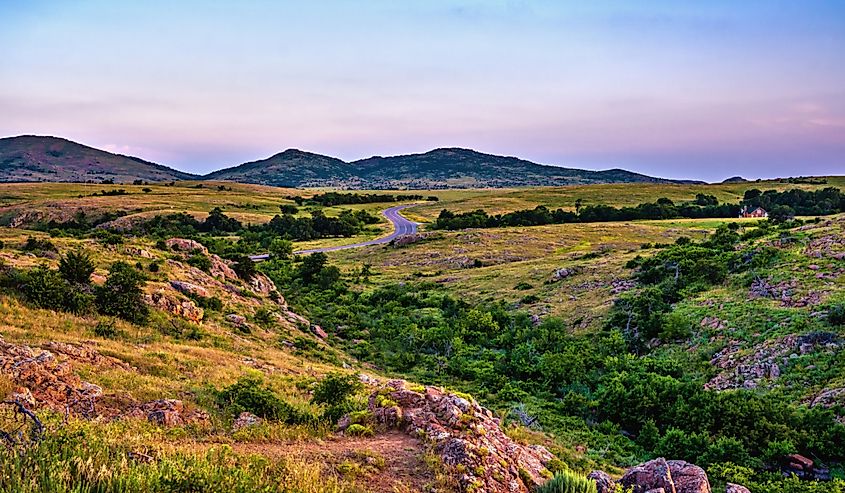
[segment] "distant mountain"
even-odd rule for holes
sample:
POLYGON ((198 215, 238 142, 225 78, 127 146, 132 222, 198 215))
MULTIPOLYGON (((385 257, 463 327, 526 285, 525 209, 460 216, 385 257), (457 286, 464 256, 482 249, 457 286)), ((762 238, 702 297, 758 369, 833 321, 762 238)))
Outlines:
POLYGON ((342 160, 326 156, 293 149, 289 149, 266 159, 249 162, 234 167, 212 172, 202 178, 210 180, 226 180, 240 182, 285 187, 347 187, 356 182, 353 168, 342 160))
POLYGON ((116 183, 130 183, 136 180, 151 181, 163 181, 197 179, 196 175, 182 172, 137 158, 108 152, 90 147, 61 138, 44 136, 20 136, 0 139, 0 182, 101 182, 105 180, 112 180, 116 183))
POLYGON ((441 148, 424 153, 385 157, 378 156, 348 163, 334 158, 291 149, 264 160, 256 161, 217 171, 203 178, 292 187, 330 187, 354 189, 416 189, 551 186, 604 183, 679 183, 618 169, 603 171, 591 171, 542 165, 513 157, 496 156, 462 148, 441 148))
POLYGON ((326 187, 346 189, 406 189, 485 188, 532 186, 552 186, 607 183, 701 183, 657 178, 619 169, 592 171, 537 164, 514 157, 498 156, 460 148, 441 148, 424 153, 385 157, 377 156, 352 162, 346 162, 336 158, 294 149, 290 149, 267 158, 216 171, 201 177, 129 156, 111 153, 60 138, 37 136, 20 136, 0 139, 0 182, 101 182, 109 179, 117 183, 130 183, 136 180, 155 181, 188 180, 192 179, 221 180, 285 187, 326 187))
POLYGON ((726 179, 721 182, 725 184, 734 183, 745 183, 749 181, 740 176, 735 176, 726 179))

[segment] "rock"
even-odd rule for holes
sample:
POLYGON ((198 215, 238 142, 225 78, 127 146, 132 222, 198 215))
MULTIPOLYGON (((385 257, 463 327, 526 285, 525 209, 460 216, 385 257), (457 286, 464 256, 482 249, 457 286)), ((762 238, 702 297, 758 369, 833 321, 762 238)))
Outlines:
POLYGON ((800 470, 809 471, 813 469, 814 464, 813 460, 799 454, 793 454, 785 456, 789 462, 797 465, 800 470))
POLYGON ((137 257, 149 259, 154 258, 154 255, 145 249, 131 246, 124 247, 124 252, 128 255, 133 257, 137 257))
POLYGON ((711 488, 705 471, 700 467, 684 461, 678 460, 671 460, 667 461, 669 465, 672 478, 677 493, 711 493, 711 488))
POLYGON ((554 271, 551 277, 553 281, 559 281, 566 278, 571 276, 571 275, 575 274, 575 269, 561 268, 554 271))
POLYGON ((171 286, 178 291, 186 295, 191 295, 205 297, 209 297, 209 293, 204 287, 194 284, 187 282, 175 280, 171 280, 170 283, 171 286))
POLYGON ((261 274, 256 274, 250 279, 249 284, 250 288, 255 292, 261 294, 268 295, 272 292, 276 291, 276 287, 274 283, 265 275, 261 274))
POLYGON ((159 399, 141 404, 126 415, 129 417, 143 417, 152 423, 162 426, 177 426, 187 424, 207 424, 210 418, 204 411, 198 410, 190 410, 186 409, 182 401, 175 399, 159 399))
POLYGON ((208 250, 200 243, 194 240, 178 238, 172 238, 165 241, 165 244, 169 249, 188 253, 192 253, 197 252, 208 256, 208 250))
POLYGON ((737 484, 731 483, 727 483, 726 486, 726 493, 750 493, 749 489, 743 486, 737 484))
POLYGON ((232 313, 225 316, 225 319, 229 322, 237 326, 247 326, 246 318, 240 315, 232 313))
POLYGON ((631 488, 634 493, 646 493, 650 491, 662 489, 667 493, 711 493, 709 481, 703 469, 695 465, 679 460, 666 460, 662 458, 657 458, 629 469, 621 479, 620 484, 625 488, 631 488))
POLYGON ((185 299, 180 299, 175 296, 168 293, 163 290, 159 290, 145 295, 145 302, 150 305, 156 308, 181 317, 195 323, 201 323, 204 315, 203 309, 195 305, 193 301, 185 299))
POLYGON ((211 259, 211 267, 209 271, 212 276, 221 279, 235 280, 239 278, 234 271, 223 259, 216 255, 213 254, 208 257, 211 259))
POLYGON ((664 458, 658 458, 629 469, 621 479, 620 484, 625 488, 631 488, 634 493, 643 493, 658 488, 662 488, 670 493, 677 493, 673 483, 668 463, 664 458))
POLYGON ((310 327, 313 333, 320 338, 324 340, 328 338, 328 334, 323 330, 321 326, 314 324, 313 323, 310 327))
POLYGON ((587 478, 596 481, 597 493, 615 493, 616 487, 615 481, 605 472, 600 470, 596 470, 588 474, 587 478))
POLYGON ((402 429, 411 436, 425 438, 432 444, 433 450, 444 463, 464 471, 457 479, 462 491, 468 488, 477 491, 527 493, 545 482, 550 475, 545 466, 554 456, 542 446, 524 446, 513 441, 501 429, 498 421, 489 410, 483 408, 472 399, 446 392, 436 387, 412 387, 402 380, 392 380, 371 395, 368 406, 378 424, 402 429))
POLYGON ((263 419, 251 413, 244 411, 237 417, 233 423, 232 427, 233 431, 238 431, 245 428, 255 426, 261 424, 263 421, 263 419))
POLYGON ((811 270, 816 271, 820 269, 820 266, 819 266, 815 264, 812 264, 808 266, 808 269, 811 270))

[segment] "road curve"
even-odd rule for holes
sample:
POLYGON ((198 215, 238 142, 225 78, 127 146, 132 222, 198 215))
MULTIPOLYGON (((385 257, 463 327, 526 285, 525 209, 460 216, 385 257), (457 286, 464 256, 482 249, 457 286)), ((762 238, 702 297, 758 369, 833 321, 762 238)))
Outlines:
MULTIPOLYGON (((295 251, 294 254, 307 254, 321 252, 327 252, 375 245, 388 243, 398 237, 405 235, 414 234, 417 230, 418 223, 409 220, 402 216, 400 212, 405 209, 418 205, 419 204, 407 204, 387 208, 380 213, 392 223, 394 229, 392 233, 386 236, 364 242, 337 246, 310 249, 295 251)), ((258 262, 269 259, 269 254, 262 254, 250 256, 251 260, 258 262)))

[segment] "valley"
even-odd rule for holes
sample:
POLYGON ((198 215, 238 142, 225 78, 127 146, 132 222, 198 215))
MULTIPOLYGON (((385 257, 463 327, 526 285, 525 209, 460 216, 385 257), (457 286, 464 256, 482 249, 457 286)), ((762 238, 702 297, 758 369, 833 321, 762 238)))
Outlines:
POLYGON ((441 210, 511 213, 541 206, 571 210, 588 205, 626 207, 668 199, 677 206, 710 195, 725 203, 739 203, 750 189, 810 192, 843 185, 841 176, 816 184, 770 182, 705 185, 609 185, 487 190, 429 190, 403 201, 402 192, 370 191, 362 203, 322 205, 323 190, 284 189, 227 182, 182 182, 142 185, 0 184, 0 264, 2 268, 0 367, 4 394, 36 409, 47 434, 30 462, 3 462, 7 478, 47 461, 86 460, 111 473, 96 480, 93 470, 76 470, 77 480, 106 485, 128 480, 158 486, 165 474, 190 475, 228 484, 232 492, 283 484, 282 491, 494 491, 508 483, 532 491, 554 473, 569 478, 600 469, 626 484, 626 469, 659 456, 700 465, 714 491, 728 483, 744 484, 756 492, 841 491, 842 481, 784 480, 780 471, 790 453, 812 457, 820 474, 840 478, 845 419, 842 310, 845 305, 845 215, 841 213, 782 220, 719 218, 587 222, 452 230, 432 229, 441 210), (420 226, 388 240, 395 226, 381 212, 400 213, 420 226), (506 451, 526 446, 524 464, 506 451), (62 454, 54 447, 69 440, 77 445, 62 454))

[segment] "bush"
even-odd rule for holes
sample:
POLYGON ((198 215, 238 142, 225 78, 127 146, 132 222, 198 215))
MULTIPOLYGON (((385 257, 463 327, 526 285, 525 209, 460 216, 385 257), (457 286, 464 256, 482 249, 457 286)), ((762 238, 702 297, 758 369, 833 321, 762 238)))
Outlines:
POLYGON ((346 434, 351 436, 366 437, 373 436, 374 434, 373 429, 369 426, 354 423, 349 426, 345 431, 346 434))
POLYGON ((154 261, 149 264, 148 268, 149 272, 154 273, 159 272, 160 268, 160 264, 156 261, 154 261))
POLYGON ((96 288, 96 305, 100 312, 106 315, 116 316, 131 322, 141 324, 145 323, 149 314, 149 309, 144 302, 142 287, 145 280, 144 276, 127 263, 118 261, 112 264, 108 278, 102 286, 96 288))
POLYGON ((188 264, 205 272, 209 272, 212 267, 212 263, 210 258, 205 255, 201 254, 194 254, 187 259, 188 264))
POLYGON ((231 267, 237 275, 243 280, 250 281, 256 274, 255 263, 248 257, 244 255, 237 255, 230 259, 235 263, 231 267))
POLYGON ((100 320, 94 330, 95 335, 102 338, 111 339, 117 336, 118 331, 117 330, 114 320, 104 319, 100 320))
POLYGON ((77 250, 66 253, 60 260, 59 265, 59 272, 64 279, 72 283, 86 285, 90 283, 90 277, 95 268, 94 264, 89 253, 83 250, 77 250))
POLYGON ((21 250, 25 251, 34 252, 56 252, 58 251, 54 244, 48 239, 40 240, 33 237, 28 237, 21 250))
POLYGON ((562 471, 554 476, 553 478, 535 490, 538 493, 596 493, 597 489, 596 482, 580 474, 569 471, 562 471))
POLYGON ((37 267, 24 274, 22 278, 21 291, 29 302, 41 308, 63 311, 79 314, 91 312, 92 302, 91 295, 70 285, 58 272, 42 267, 37 267))
POLYGON ((364 387, 355 375, 344 375, 337 373, 333 373, 326 376, 315 388, 312 400, 313 404, 325 404, 329 406, 334 406, 343 403, 352 397, 364 387))
POLYGON ((837 326, 845 326, 845 302, 837 305, 832 306, 828 309, 827 320, 830 325, 837 326))
POLYGON ((252 413, 267 420, 281 422, 288 424, 300 424, 309 421, 309 416, 299 411, 283 400, 257 377, 244 376, 235 383, 218 392, 216 398, 218 406, 229 411, 233 416, 245 411, 252 413))

